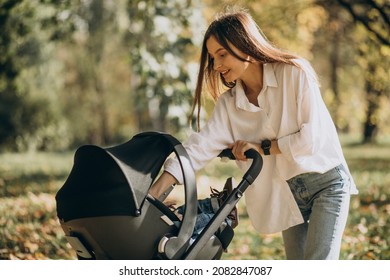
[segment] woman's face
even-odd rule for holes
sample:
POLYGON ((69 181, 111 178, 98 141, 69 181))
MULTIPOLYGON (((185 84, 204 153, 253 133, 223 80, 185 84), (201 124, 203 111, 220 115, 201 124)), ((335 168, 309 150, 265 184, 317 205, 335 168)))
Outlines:
MULTIPOLYGON (((232 82, 238 79, 242 79, 243 75, 247 72, 248 66, 251 64, 248 62, 239 60, 235 56, 231 54, 218 42, 214 36, 212 36, 206 41, 206 45, 209 55, 213 58, 214 66, 214 70, 222 74, 226 82, 232 82)), ((232 45, 230 47, 234 52, 234 53, 243 58, 249 59, 249 56, 243 53, 236 48, 232 45)))

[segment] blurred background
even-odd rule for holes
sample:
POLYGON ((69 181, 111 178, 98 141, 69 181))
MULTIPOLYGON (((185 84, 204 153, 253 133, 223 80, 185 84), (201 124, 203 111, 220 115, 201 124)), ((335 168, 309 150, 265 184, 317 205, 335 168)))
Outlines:
MULTIPOLYGON (((138 132, 150 130, 165 131, 182 140, 186 138, 203 34, 214 15, 229 6, 238 5, 249 10, 268 39, 278 47, 292 51, 308 59, 319 75, 323 97, 336 124, 350 168, 361 193, 352 200, 350 218, 341 255, 342 259, 389 259, 390 165, 390 0, 284 0, 222 1, 200 0, 117 0, 0 0, 0 259, 71 259, 75 257, 64 239, 56 217, 54 196, 66 178, 72 165, 74 149, 83 144, 109 146, 126 141, 138 132)), ((242 226, 238 228, 231 250, 224 257, 230 259, 284 259, 284 252, 280 235, 257 235, 251 227, 245 212, 245 207, 241 207, 242 226)), ((232 165, 220 167, 218 163, 211 163, 209 168, 198 175, 200 183, 223 186, 223 176, 239 175, 232 165)), ((206 120, 213 107, 211 101, 206 99, 202 122, 206 120)))

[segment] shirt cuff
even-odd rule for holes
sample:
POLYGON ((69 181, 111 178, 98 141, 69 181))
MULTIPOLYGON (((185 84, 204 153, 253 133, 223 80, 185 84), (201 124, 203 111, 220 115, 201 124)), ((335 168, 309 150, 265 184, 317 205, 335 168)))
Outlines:
POLYGON ((179 184, 183 184, 183 178, 182 169, 179 162, 177 158, 170 158, 165 162, 164 167, 164 171, 168 172, 169 173, 174 177, 175 177, 179 184))
POLYGON ((290 138, 289 136, 285 136, 285 137, 280 138, 277 140, 278 146, 283 155, 286 159, 290 161, 294 161, 294 157, 291 150, 290 145, 290 138))

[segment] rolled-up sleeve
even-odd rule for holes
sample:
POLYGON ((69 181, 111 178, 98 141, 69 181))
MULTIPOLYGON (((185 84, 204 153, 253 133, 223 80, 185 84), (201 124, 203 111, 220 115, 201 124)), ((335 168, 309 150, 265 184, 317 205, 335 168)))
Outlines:
POLYGON ((325 137, 327 132, 324 128, 321 120, 324 115, 328 113, 327 109, 324 106, 318 85, 316 82, 309 79, 302 69, 300 71, 297 97, 295 102, 289 102, 288 106, 297 106, 290 112, 296 112, 296 116, 292 115, 288 118, 292 121, 297 121, 298 125, 298 130, 295 132, 279 138, 278 141, 279 148, 286 159, 292 161, 299 163, 320 150, 327 137, 325 137))
MULTIPOLYGON (((191 134, 187 141, 184 142, 183 145, 189 156, 194 170, 197 171, 204 167, 208 162, 217 157, 220 152, 233 142, 230 124, 228 120, 229 117, 227 113, 226 106, 223 96, 221 96, 217 102, 214 110, 206 126, 199 132, 191 134)), ((183 178, 179 162, 178 162, 177 158, 169 158, 165 164, 164 169, 175 177, 181 185, 183 182, 183 178)))

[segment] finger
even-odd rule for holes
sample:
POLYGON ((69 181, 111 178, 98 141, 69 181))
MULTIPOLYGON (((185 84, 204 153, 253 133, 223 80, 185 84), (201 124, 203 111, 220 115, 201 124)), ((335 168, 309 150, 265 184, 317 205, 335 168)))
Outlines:
POLYGON ((228 146, 232 151, 233 154, 236 159, 236 160, 245 161, 247 160, 245 153, 245 151, 249 149, 248 144, 248 142, 243 140, 237 140, 232 144, 228 145, 228 146))
POLYGON ((246 157, 243 151, 243 145, 242 141, 237 141, 234 146, 232 150, 233 153, 236 159, 241 161, 245 161, 246 159, 246 157))
POLYGON ((245 153, 248 148, 248 142, 241 140, 243 141, 240 141, 237 151, 237 152, 239 155, 240 160, 245 161, 247 160, 245 153))

